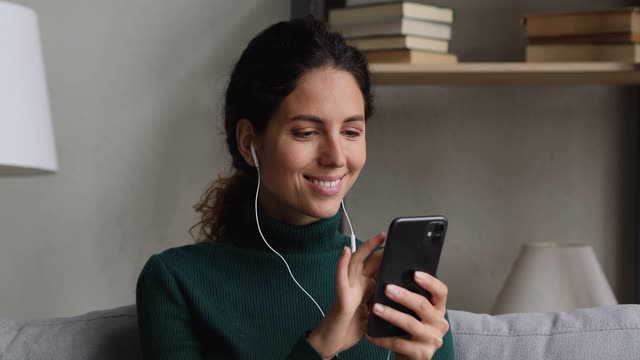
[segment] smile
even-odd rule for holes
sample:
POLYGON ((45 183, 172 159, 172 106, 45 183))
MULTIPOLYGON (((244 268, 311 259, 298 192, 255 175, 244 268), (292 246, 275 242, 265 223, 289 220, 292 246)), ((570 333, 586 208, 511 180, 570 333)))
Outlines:
POLYGON ((341 179, 341 178, 334 181, 322 181, 315 179, 311 178, 307 178, 308 180, 314 184, 327 188, 333 188, 337 186, 340 183, 341 179))
POLYGON ((323 180, 318 179, 306 176, 304 177, 307 181, 315 191, 323 195, 333 195, 337 194, 340 190, 341 186, 341 181, 344 175, 331 181, 323 180))

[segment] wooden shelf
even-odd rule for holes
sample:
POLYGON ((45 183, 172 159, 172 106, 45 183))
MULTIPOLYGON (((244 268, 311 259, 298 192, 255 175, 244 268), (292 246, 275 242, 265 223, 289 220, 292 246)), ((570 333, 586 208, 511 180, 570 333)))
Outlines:
POLYGON ((373 64, 370 65, 372 78, 375 85, 489 85, 493 84, 512 85, 543 85, 547 84, 566 85, 640 85, 640 64, 608 62, 541 63, 511 62, 494 63, 490 62, 464 63, 442 65, 373 64))

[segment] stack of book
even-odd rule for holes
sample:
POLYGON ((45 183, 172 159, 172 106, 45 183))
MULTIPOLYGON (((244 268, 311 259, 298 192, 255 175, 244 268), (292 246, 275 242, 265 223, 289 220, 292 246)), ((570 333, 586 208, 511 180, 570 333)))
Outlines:
POLYGON ((372 0, 347 0, 345 8, 331 9, 329 13, 329 23, 332 29, 341 33, 350 45, 357 47, 362 50, 370 63, 436 64, 457 63, 457 56, 449 52, 449 44, 451 39, 454 9, 434 6, 414 1, 401 1, 383 2, 372 0))
POLYGON ((522 20, 526 30, 527 41, 526 56, 527 62, 557 62, 608 61, 636 63, 640 62, 640 7, 628 7, 608 10, 527 16, 522 20))

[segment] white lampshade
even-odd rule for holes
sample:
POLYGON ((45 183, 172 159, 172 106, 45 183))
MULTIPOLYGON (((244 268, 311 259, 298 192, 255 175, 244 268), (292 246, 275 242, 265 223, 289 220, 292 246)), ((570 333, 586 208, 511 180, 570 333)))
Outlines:
POLYGON ((577 309, 616 304, 616 299, 599 264, 591 247, 583 244, 531 243, 524 245, 496 301, 492 313, 497 314, 528 312, 550 312, 569 311, 577 309))
POLYGON ((41 52, 39 31, 36 13, 28 8, 11 3, 0 1, 0 175, 25 175, 57 172, 58 168, 43 61, 41 52))

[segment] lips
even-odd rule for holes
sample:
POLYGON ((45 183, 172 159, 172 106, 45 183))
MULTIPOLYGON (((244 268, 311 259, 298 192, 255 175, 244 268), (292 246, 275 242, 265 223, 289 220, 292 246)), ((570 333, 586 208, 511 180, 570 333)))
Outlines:
POLYGON ((310 180, 326 181, 331 182, 338 180, 343 178, 345 174, 341 175, 329 176, 307 176, 305 175, 304 177, 310 180))
POLYGON ((338 194, 342 186, 342 179, 344 175, 340 176, 333 176, 315 177, 311 177, 305 176, 306 182, 318 193, 325 195, 333 195, 338 194), (322 180, 326 178, 328 180, 322 180))

